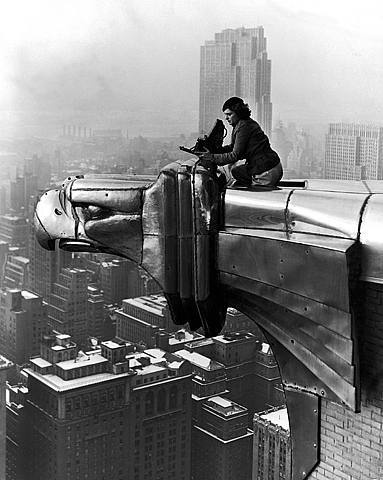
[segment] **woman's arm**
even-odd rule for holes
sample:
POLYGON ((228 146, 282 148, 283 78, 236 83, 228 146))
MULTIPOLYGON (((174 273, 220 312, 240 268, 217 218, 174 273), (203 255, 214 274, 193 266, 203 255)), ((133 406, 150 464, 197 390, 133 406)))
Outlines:
POLYGON ((225 165, 234 163, 241 159, 245 158, 246 148, 248 143, 249 133, 248 127, 244 124, 243 125, 239 125, 233 136, 234 144, 227 146, 231 148, 223 153, 211 154, 211 161, 218 165, 225 165))

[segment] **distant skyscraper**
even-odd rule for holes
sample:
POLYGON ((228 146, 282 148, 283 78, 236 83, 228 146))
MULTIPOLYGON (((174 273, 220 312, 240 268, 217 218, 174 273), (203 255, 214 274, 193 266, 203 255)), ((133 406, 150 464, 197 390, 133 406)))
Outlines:
POLYGON ((191 414, 191 372, 189 364, 159 350, 134 354, 132 345, 103 342, 100 349, 77 356, 75 346, 68 335, 60 335, 47 340, 41 351, 42 356, 31 360, 32 367, 27 370, 29 391, 26 406, 29 429, 30 459, 29 480, 53 479, 58 480, 146 480, 190 480, 191 414))
POLYGON ((104 298, 101 292, 96 288, 92 286, 88 286, 87 291, 88 291, 87 308, 87 323, 86 332, 87 336, 94 337, 98 339, 104 340, 105 333, 104 308, 104 298))
POLYGON ((286 407, 278 409, 273 409, 254 415, 253 468, 252 480, 263 480, 278 479, 291 480, 291 450, 288 415, 286 407))
POLYGON ((20 247, 25 248, 27 244, 27 240, 28 226, 26 218, 22 216, 2 215, 4 216, 0 216, 0 240, 1 240, 9 244, 9 246, 16 246, 20 247))
POLYGON ((326 136, 325 153, 325 178, 331 179, 350 180, 379 180, 383 179, 383 127, 353 124, 339 123, 329 124, 329 130, 326 136))
POLYGON ((271 132, 272 119, 271 86, 271 62, 268 58, 263 26, 255 28, 249 28, 227 29, 215 34, 215 39, 211 41, 206 41, 205 45, 201 47, 200 70, 200 94, 199 117, 199 131, 204 134, 210 129, 214 120, 220 116, 222 106, 225 100, 232 96, 242 97, 250 106, 254 117, 269 136, 271 132))
POLYGON ((4 266, 3 277, 3 282, 2 284, 4 288, 17 288, 22 289, 26 288, 28 280, 28 272, 29 260, 28 258, 16 255, 8 254, 7 259, 4 266))
POLYGON ((74 341, 82 346, 86 343, 87 337, 87 304, 88 300, 87 279, 86 270, 75 268, 64 268, 59 275, 57 281, 53 286, 51 295, 49 296, 48 307, 48 324, 50 328, 61 333, 66 332, 73 337, 74 341))
POLYGON ((30 357, 38 354, 40 350, 40 344, 42 337, 46 330, 47 320, 46 306, 42 303, 42 298, 26 290, 10 289, 4 291, 0 291, 0 352, 15 364, 20 366, 28 362, 30 357))

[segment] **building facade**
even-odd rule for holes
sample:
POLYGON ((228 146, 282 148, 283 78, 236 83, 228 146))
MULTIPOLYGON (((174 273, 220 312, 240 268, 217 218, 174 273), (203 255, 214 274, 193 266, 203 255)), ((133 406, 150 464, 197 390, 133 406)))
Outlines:
POLYGON ((194 447, 192 457, 193 480, 204 480, 208 479, 223 480, 250 480, 252 466, 251 462, 253 433, 248 428, 248 412, 246 408, 220 396, 210 398, 203 403, 200 421, 193 428, 193 443, 194 447))
POLYGON ((41 297, 25 290, 11 289, 0 291, 0 353, 4 355, 16 365, 21 366, 27 363, 31 357, 38 354, 40 350, 40 342, 47 328, 47 311, 46 306, 43 302, 41 297))
POLYGON ((272 121, 271 86, 271 62, 268 58, 263 26, 255 28, 247 28, 227 29, 215 34, 214 40, 205 41, 205 45, 201 47, 200 64, 200 92, 199 115, 199 133, 205 133, 209 131, 215 119, 221 116, 221 111, 224 101, 230 97, 235 96, 242 97, 249 105, 253 113, 253 118, 257 120, 266 133, 270 136, 272 121))
POLYGON ((288 415, 286 408, 276 408, 254 415, 253 432, 254 430, 253 451, 253 473, 252 480, 291 480, 291 448, 288 415))
POLYGON ((329 130, 326 135, 325 146, 325 178, 331 179, 350 180, 379 180, 383 179, 383 128, 375 126, 340 123, 329 124, 329 130))
POLYGON ((51 329, 61 333, 66 332, 71 335, 78 344, 85 345, 87 338, 87 312, 88 300, 87 275, 85 270, 76 268, 64 268, 58 276, 56 283, 54 283, 48 303, 48 324, 51 329))
POLYGON ((29 394, 26 406, 28 416, 30 453, 29 460, 29 480, 82 480, 86 479, 109 480, 145 480, 149 479, 168 480, 190 480, 191 414, 191 370, 189 364, 174 357, 168 359, 158 352, 148 353, 135 353, 131 344, 120 344, 110 341, 101 343, 101 349, 78 355, 69 336, 64 335, 51 339, 42 350, 42 356, 32 359, 32 368, 27 369, 29 394))
POLYGON ((2 287, 7 288, 15 288, 22 289, 27 288, 28 278, 29 263, 29 259, 25 257, 16 255, 9 254, 6 261, 4 266, 2 287))

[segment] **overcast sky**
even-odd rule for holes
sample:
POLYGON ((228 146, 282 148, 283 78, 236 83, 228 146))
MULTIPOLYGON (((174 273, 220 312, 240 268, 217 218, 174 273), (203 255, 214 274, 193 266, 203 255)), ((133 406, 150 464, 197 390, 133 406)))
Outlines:
POLYGON ((115 125, 123 121, 131 133, 152 134, 189 132, 197 130, 199 83, 199 48, 218 31, 228 28, 264 26, 268 44, 268 53, 272 63, 272 96, 274 120, 324 123, 340 120, 383 123, 383 3, 379 0, 203 0, 0 0, 0 118, 15 122, 27 122, 37 111, 65 122, 74 118, 86 125, 103 126, 103 119, 115 118, 115 125))

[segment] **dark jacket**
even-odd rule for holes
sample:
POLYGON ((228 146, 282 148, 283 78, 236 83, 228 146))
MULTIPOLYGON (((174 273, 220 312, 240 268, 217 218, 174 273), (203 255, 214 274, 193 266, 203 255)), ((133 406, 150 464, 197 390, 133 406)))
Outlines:
POLYGON ((219 165, 223 165, 235 163, 239 160, 245 159, 251 174, 260 174, 276 166, 280 160, 278 155, 270 146, 269 139, 263 131, 258 123, 252 119, 240 119, 233 129, 232 134, 231 144, 223 147, 220 153, 213 153, 213 162, 219 165))

